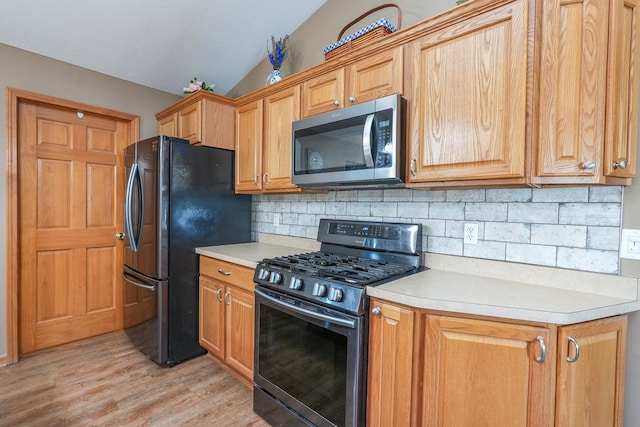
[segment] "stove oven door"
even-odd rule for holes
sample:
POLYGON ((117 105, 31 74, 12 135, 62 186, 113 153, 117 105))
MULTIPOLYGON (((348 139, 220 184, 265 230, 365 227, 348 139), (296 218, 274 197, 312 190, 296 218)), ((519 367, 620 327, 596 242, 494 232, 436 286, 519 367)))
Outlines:
POLYGON ((256 319, 255 338, 254 410, 272 425, 353 426, 364 425, 365 388, 364 379, 364 366, 366 362, 365 337, 366 330, 364 317, 353 316, 258 286, 255 292, 256 319))

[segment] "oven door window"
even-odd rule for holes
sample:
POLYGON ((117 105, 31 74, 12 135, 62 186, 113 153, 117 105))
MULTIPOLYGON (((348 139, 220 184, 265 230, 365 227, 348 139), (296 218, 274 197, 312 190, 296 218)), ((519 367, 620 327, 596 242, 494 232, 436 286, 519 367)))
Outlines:
POLYGON ((345 425, 345 421, 358 411, 357 392, 360 386, 362 371, 361 364, 355 360, 362 357, 362 340, 356 336, 359 331, 339 326, 330 327, 329 322, 317 321, 294 315, 264 302, 258 306, 259 324, 258 333, 258 352, 256 360, 257 376, 275 387, 268 390, 296 410, 299 402, 335 425, 345 425), (288 396, 278 395, 282 390, 288 396))

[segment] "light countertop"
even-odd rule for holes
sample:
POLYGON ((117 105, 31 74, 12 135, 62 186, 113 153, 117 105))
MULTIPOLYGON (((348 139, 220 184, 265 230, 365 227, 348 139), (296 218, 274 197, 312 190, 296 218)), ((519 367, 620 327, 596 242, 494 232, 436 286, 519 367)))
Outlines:
MULTIPOLYGON (((482 260, 425 253, 425 264, 431 269, 375 287, 367 287, 367 293, 375 297, 421 309, 495 317, 516 320, 558 324, 571 324, 640 310, 639 289, 639 280, 635 278, 495 261, 482 260)), ((276 244, 261 242, 205 247, 195 249, 199 254, 254 268, 261 259, 317 250, 317 242, 301 239, 288 241, 280 239, 276 244)))

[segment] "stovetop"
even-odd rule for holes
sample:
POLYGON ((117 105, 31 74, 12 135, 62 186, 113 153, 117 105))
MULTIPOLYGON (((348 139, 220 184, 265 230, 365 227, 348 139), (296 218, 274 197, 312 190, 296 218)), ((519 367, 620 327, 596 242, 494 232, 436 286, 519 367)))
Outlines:
POLYGON ((376 286, 424 270, 422 255, 418 250, 421 244, 421 226, 417 224, 383 223, 359 221, 344 221, 321 219, 317 239, 322 242, 320 251, 295 254, 266 259, 259 263, 255 270, 254 281, 259 285, 274 289, 286 294, 296 296, 351 313, 362 315, 366 307, 366 286, 376 286))

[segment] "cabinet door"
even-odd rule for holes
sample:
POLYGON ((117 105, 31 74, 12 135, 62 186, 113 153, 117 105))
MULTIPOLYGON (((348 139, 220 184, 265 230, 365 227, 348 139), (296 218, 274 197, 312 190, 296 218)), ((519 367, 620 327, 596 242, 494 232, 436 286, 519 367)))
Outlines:
POLYGON ((212 354, 223 360, 224 358, 225 343, 224 336, 225 331, 224 324, 225 319, 224 314, 223 296, 225 292, 224 285, 206 276, 200 276, 200 283, 199 323, 199 343, 212 354))
POLYGON ((372 312, 370 317, 367 412, 367 426, 378 426, 382 427, 391 426, 409 426, 411 422, 412 355, 413 351, 414 311, 384 302, 371 299, 372 312))
POLYGON ((451 317, 427 316, 424 386, 424 426, 548 426, 553 426, 553 384, 555 363, 551 352, 544 354, 540 341, 549 346, 550 331, 546 328, 451 317))
POLYGON ((162 119, 158 120, 158 127, 157 127, 159 135, 164 135, 176 137, 178 136, 177 129, 177 114, 174 113, 162 119))
POLYGON ((188 140, 192 144, 202 143, 202 105, 204 101, 198 101, 178 111, 178 137, 188 140))
POLYGON ((557 395, 556 416, 556 426, 623 426, 624 365, 626 346, 627 320, 626 315, 612 318, 593 321, 559 328, 557 395))
POLYGON ((268 96, 265 100, 265 121, 263 155, 263 190, 268 191, 297 190, 299 188, 291 183, 292 157, 292 122, 300 118, 300 86, 295 86, 268 96))
POLYGON ((302 117, 306 117, 334 110, 343 107, 344 89, 344 67, 310 79, 302 83, 302 117))
POLYGON ((226 306, 226 363, 230 366, 249 379, 253 380, 254 344, 254 294, 232 286, 228 286, 224 299, 226 306))
POLYGON ((346 94, 346 100, 344 101, 346 105, 365 102, 396 93, 403 94, 403 48, 399 47, 375 55, 371 57, 357 62, 347 67, 346 94))
POLYGON ((630 178, 635 177, 636 171, 638 95, 638 75, 640 48, 640 9, 638 0, 611 1, 610 22, 611 30, 609 44, 609 67, 606 117, 605 175, 609 177, 630 178))
POLYGON ((262 188, 262 158, 263 114, 263 101, 260 100, 238 107, 236 115, 236 155, 235 159, 236 165, 235 171, 236 177, 236 192, 241 193, 252 193, 261 192, 262 188))
POLYGON ((517 0, 490 11, 430 33, 410 45, 412 66, 412 95, 410 125, 408 134, 409 182, 448 181, 467 179, 525 178, 525 142, 527 83, 527 51, 529 11, 526 0, 517 0))

